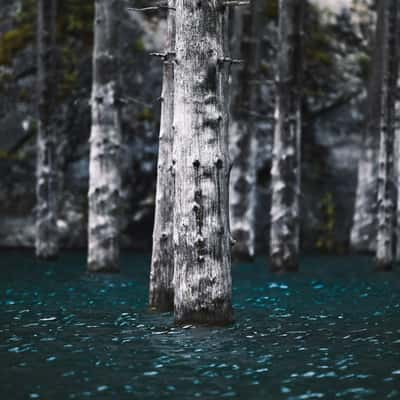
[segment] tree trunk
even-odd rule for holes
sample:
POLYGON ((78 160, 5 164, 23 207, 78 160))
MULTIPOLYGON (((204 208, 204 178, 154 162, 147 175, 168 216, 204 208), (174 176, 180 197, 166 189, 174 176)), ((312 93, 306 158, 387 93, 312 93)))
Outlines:
POLYGON ((38 40, 37 47, 38 53, 37 57, 38 79, 38 125, 37 148, 37 175, 36 192, 37 196, 36 217, 36 256, 43 258, 52 258, 58 255, 59 247, 59 237, 57 228, 59 195, 58 178, 58 171, 56 154, 57 150, 57 134, 54 122, 54 112, 56 100, 56 11, 57 7, 56 0, 38 0, 38 40))
POLYGON ((384 1, 381 1, 379 5, 375 37, 374 50, 372 56, 372 63, 368 94, 366 114, 366 128, 364 132, 362 150, 358 166, 358 180, 354 211, 354 215, 350 238, 350 243, 353 250, 360 251, 375 251, 376 247, 377 223, 376 219, 377 215, 378 162, 379 144, 379 135, 378 135, 380 124, 382 86, 381 82, 383 63, 383 44, 384 22, 383 13, 384 1))
POLYGON ((384 19, 385 17, 385 32, 383 45, 384 51, 383 58, 384 66, 384 70, 382 82, 382 102, 380 128, 379 176, 378 177, 378 225, 376 259, 378 269, 391 269, 393 265, 395 252, 395 222, 397 189, 396 187, 394 169, 394 145, 395 123, 395 104, 397 88, 398 68, 398 7, 397 0, 385 0, 384 19))
MULTIPOLYGON (((395 104, 395 151, 394 164, 397 189, 397 198, 396 221, 396 232, 395 236, 396 246, 396 261, 399 262, 400 260, 400 195, 399 191, 400 185, 400 100, 397 96, 395 104)), ((400 88, 400 77, 398 77, 397 88, 400 88)), ((400 17, 400 9, 398 12, 399 19, 400 17)), ((400 23, 398 28, 400 29, 400 23)))
POLYGON ((221 1, 213 0, 204 1, 176 0, 176 53, 174 123, 175 132, 174 147, 175 192, 174 211, 174 249, 175 317, 177 323, 223 324, 232 321, 231 274, 228 185, 230 165, 228 154, 227 128, 228 124, 227 71, 231 60, 225 57, 225 9, 221 1))
POLYGON ((301 162, 300 146, 301 140, 301 104, 302 50, 303 0, 280 0, 279 7, 279 37, 278 66, 276 112, 276 123, 274 139, 273 159, 271 177, 272 183, 270 253, 272 269, 278 271, 294 271, 298 269, 299 245, 299 209, 301 162))
POLYGON ((175 0, 168 0, 168 26, 166 52, 164 61, 161 116, 159 140, 159 150, 157 184, 155 218, 153 236, 153 245, 150 278, 150 294, 149 303, 151 308, 161 311, 172 311, 174 294, 173 285, 174 260, 173 239, 173 215, 174 193, 174 178, 172 172, 173 135, 174 91, 175 36, 175 0))
POLYGON ((114 272, 119 270, 119 247, 121 180, 120 164, 121 138, 119 90, 120 92, 119 71, 118 31, 119 6, 119 0, 96 0, 95 5, 93 71, 92 104, 92 125, 90 141, 90 171, 89 194, 88 260, 88 269, 92 272, 114 272))
POLYGON ((240 7, 235 10, 239 15, 242 21, 238 24, 242 26, 240 53, 245 62, 243 69, 238 73, 238 83, 239 89, 235 95, 235 100, 233 106, 233 121, 230 131, 230 152, 233 162, 230 190, 230 209, 232 234, 236 242, 232 252, 238 260, 252 260, 255 252, 255 217, 257 176, 256 171, 257 141, 255 123, 251 113, 256 111, 257 91, 254 84, 258 77, 260 53, 260 34, 259 30, 260 2, 254 0, 249 7, 244 8, 240 7))

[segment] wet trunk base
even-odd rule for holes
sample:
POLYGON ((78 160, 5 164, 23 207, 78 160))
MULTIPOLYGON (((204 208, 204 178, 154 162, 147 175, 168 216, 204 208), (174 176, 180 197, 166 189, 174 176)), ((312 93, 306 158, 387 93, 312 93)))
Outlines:
POLYGON ((253 255, 249 254, 249 252, 242 248, 243 249, 237 248, 238 249, 233 248, 232 251, 232 258, 234 262, 248 263, 252 263, 255 261, 255 257, 253 255))
POLYGON ((295 262, 285 263, 280 262, 276 262, 272 260, 271 263, 271 271, 274 273, 294 273, 299 271, 299 263, 295 262))
POLYGON ((50 254, 40 253, 36 253, 36 257, 40 260, 46 262, 51 262, 55 261, 59 258, 58 254, 50 254))
POLYGON ((37 227, 37 238, 35 244, 35 256, 39 259, 45 261, 52 261, 56 260, 59 256, 59 248, 57 240, 54 240, 55 237, 56 239, 58 234, 57 230, 47 231, 44 235, 41 227, 37 227))
POLYGON ((174 293, 173 289, 161 289, 159 290, 154 290, 154 292, 150 294, 149 306, 151 311, 160 312, 174 312, 174 293))
POLYGON ((234 322, 232 309, 230 305, 224 305, 223 307, 216 309, 203 309, 199 311, 194 311, 189 309, 185 309, 175 312, 175 325, 179 326, 186 325, 216 326, 225 326, 230 325, 234 322))
POLYGON ((376 264, 375 270, 378 272, 389 272, 393 271, 394 266, 393 263, 389 262, 390 263, 386 262, 377 261, 376 264))
POLYGON ((93 273, 98 274, 116 274, 120 273, 120 271, 119 267, 115 266, 99 266, 95 264, 88 264, 88 267, 87 272, 91 274, 93 273))
POLYGON ((238 229, 232 232, 232 235, 235 239, 235 243, 231 251, 232 257, 234 261, 241 262, 254 262, 254 252, 252 249, 253 246, 250 243, 250 233, 248 230, 238 229))

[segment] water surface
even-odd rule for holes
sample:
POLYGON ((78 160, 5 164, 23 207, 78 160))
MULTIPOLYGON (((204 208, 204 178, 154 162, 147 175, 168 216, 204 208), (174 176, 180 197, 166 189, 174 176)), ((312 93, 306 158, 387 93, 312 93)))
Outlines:
POLYGON ((66 253, 55 263, 38 263, 29 253, 2 252, 0 262, 0 399, 175 399, 213 399, 226 398, 251 400, 356 399, 400 399, 400 273, 374 273, 372 261, 364 257, 309 257, 302 260, 302 273, 280 276, 269 273, 261 258, 255 265, 238 265, 233 269, 234 287, 235 324, 227 328, 175 328, 171 314, 155 315, 147 311, 149 257, 130 254, 123 256, 123 274, 110 276, 92 276, 85 273, 84 253, 66 253))

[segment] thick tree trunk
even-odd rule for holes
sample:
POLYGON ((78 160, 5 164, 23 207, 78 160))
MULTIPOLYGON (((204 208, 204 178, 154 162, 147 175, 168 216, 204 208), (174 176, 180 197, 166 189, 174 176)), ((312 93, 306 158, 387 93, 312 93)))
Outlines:
POLYGON ((161 311, 172 311, 174 294, 173 285, 174 260, 173 239, 173 216, 174 194, 174 179, 172 171, 173 136, 174 84, 175 42, 175 0, 168 0, 168 26, 166 52, 164 61, 161 116, 159 140, 159 147, 156 204, 153 237, 153 245, 150 278, 150 290, 149 303, 151 308, 161 311))
POLYGON ((383 59, 384 63, 384 71, 382 83, 382 102, 380 132, 379 170, 378 187, 378 228, 376 257, 377 267, 380 269, 391 269, 393 265, 395 252, 395 222, 397 189, 395 181, 394 166, 394 145, 395 123, 395 104, 397 88, 398 70, 398 4, 397 0, 385 0, 385 8, 384 12, 385 24, 385 31, 383 47, 384 49, 383 59))
POLYGON ((230 186, 230 209, 232 234, 236 242, 233 251, 235 258, 242 260, 252 260, 255 252, 255 218, 256 196, 256 164, 257 146, 256 127, 251 113, 256 111, 257 91, 254 84, 258 77, 260 53, 260 34, 259 29, 260 1, 253 1, 250 7, 244 8, 240 7, 235 10, 241 20, 242 31, 239 40, 241 39, 240 54, 246 63, 238 75, 238 83, 239 89, 236 94, 233 106, 233 120, 230 130, 230 152, 233 162, 230 186))
POLYGON ((230 60, 225 57, 225 10, 221 1, 217 0, 200 1, 184 0, 176 0, 176 52, 174 125, 175 129, 174 148, 175 191, 174 212, 174 249, 175 317, 177 323, 223 324, 232 321, 230 239, 229 232, 229 211, 228 192, 229 170, 227 127, 228 126, 227 71, 230 60))
POLYGON ((121 181, 120 163, 121 135, 119 101, 119 61, 118 36, 119 0, 96 0, 95 5, 93 70, 92 107, 92 125, 90 141, 90 171, 89 194, 88 260, 88 269, 92 272, 114 272, 119 270, 119 240, 121 181))
POLYGON ((378 162, 379 146, 379 135, 378 135, 380 124, 382 86, 381 81, 383 62, 383 44, 384 22, 383 13, 384 1, 379 4, 377 24, 376 28, 374 50, 372 56, 372 64, 368 92, 368 96, 366 114, 366 128, 364 132, 362 149, 358 167, 358 180, 354 210, 354 214, 353 223, 350 236, 350 243, 353 250, 360 251, 375 251, 376 247, 377 223, 376 219, 377 215, 378 162))
POLYGON ((276 115, 276 125, 274 139, 272 174, 271 224, 270 247, 271 265, 273 270, 282 271, 294 271, 298 269, 299 243, 299 208, 301 161, 300 155, 301 132, 301 96, 302 58, 303 0, 279 0, 279 42, 278 65, 276 115))
POLYGON ((36 256, 43 258, 52 258, 58 255, 59 247, 59 238, 57 226, 59 195, 57 157, 57 134, 54 122, 54 113, 56 98, 56 11, 57 5, 55 0, 38 0, 38 41, 37 45, 38 54, 37 58, 38 78, 38 125, 37 148, 37 175, 36 192, 37 196, 36 217, 36 256))

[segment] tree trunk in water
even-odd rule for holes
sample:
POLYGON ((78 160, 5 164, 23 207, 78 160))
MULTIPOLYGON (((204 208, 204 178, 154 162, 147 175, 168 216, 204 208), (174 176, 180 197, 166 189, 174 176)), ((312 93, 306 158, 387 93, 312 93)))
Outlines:
POLYGON ((279 40, 277 90, 276 115, 276 125, 274 139, 273 159, 271 176, 272 182, 270 253, 272 269, 278 271, 294 271, 298 269, 299 245, 299 209, 301 162, 300 146, 301 142, 301 104, 302 50, 303 0, 280 0, 279 7, 279 40))
POLYGON ((235 95, 235 100, 233 106, 233 121, 230 131, 230 151, 233 162, 230 189, 230 209, 232 234, 236 242, 232 252, 238 260, 252 260, 255 252, 255 217, 257 176, 256 171, 257 141, 254 119, 250 114, 256 110, 257 92, 254 84, 258 77, 260 50, 259 20, 260 10, 260 1, 253 1, 250 7, 235 9, 242 21, 240 25, 242 25, 240 53, 245 62, 243 69, 238 74, 238 83, 239 89, 235 95))
POLYGON ((155 218, 153 234, 153 245, 150 278, 150 290, 149 303, 151 308, 161 311, 173 311, 173 283, 174 262, 173 237, 173 216, 174 194, 174 178, 172 172, 173 134, 174 90, 175 37, 175 0, 168 0, 168 27, 166 53, 164 61, 161 118, 160 125, 158 167, 155 218))
POLYGON ((57 5, 56 0, 38 0, 38 53, 37 57, 38 79, 38 125, 37 148, 37 175, 36 192, 37 196, 36 215, 36 255, 41 258, 52 258, 58 255, 59 247, 59 238, 57 226, 59 194, 57 156, 57 134, 54 122, 54 112, 56 100, 56 89, 55 85, 56 79, 56 13, 57 5))
POLYGON ((350 238, 350 243, 353 250, 360 251, 375 251, 376 247, 377 221, 376 222, 377 210, 378 166, 379 140, 379 133, 382 99, 381 101, 382 87, 381 80, 383 64, 383 44, 384 22, 383 14, 384 0, 379 5, 374 47, 370 79, 368 91, 368 96, 366 113, 366 127, 364 134, 361 154, 358 166, 358 180, 354 211, 354 215, 350 238))
POLYGON ((398 68, 398 7, 397 0, 385 0, 384 19, 385 32, 383 45, 384 51, 383 58, 384 66, 384 70, 382 82, 382 102, 380 132, 379 170, 378 185, 378 225, 376 259, 378 269, 391 269, 393 265, 395 252, 395 222, 397 190, 395 181, 394 166, 394 145, 395 123, 395 104, 397 88, 398 68))
MULTIPOLYGON (((397 198, 396 221, 396 232, 395 236, 396 246, 396 261, 399 262, 400 260, 400 194, 399 190, 400 186, 400 100, 397 96, 395 104, 395 155, 394 159, 395 167, 395 173, 397 189, 397 198)), ((397 88, 400 88, 400 76, 398 77, 397 88)), ((400 9, 398 13, 400 19, 400 9)), ((400 23, 398 28, 400 29, 400 23)))
POLYGON ((119 79, 118 25, 119 11, 119 0, 96 0, 95 5, 93 70, 92 105, 92 125, 90 141, 90 171, 89 194, 88 260, 88 269, 92 272, 114 272, 119 270, 119 238, 121 183, 120 163, 121 139, 119 89, 120 84, 119 79))
POLYGON ((219 0, 198 1, 186 0, 176 0, 176 50, 174 124, 175 131, 174 146, 175 193, 174 210, 174 254, 175 318, 177 323, 225 324, 232 320, 230 240, 229 227, 229 201, 228 196, 229 166, 227 128, 228 124, 227 71, 230 61, 225 54, 225 9, 219 0))

